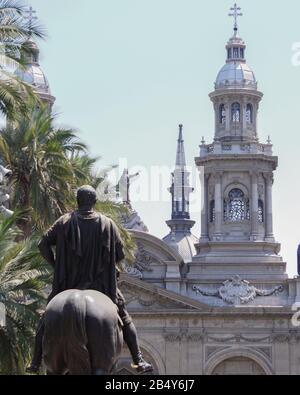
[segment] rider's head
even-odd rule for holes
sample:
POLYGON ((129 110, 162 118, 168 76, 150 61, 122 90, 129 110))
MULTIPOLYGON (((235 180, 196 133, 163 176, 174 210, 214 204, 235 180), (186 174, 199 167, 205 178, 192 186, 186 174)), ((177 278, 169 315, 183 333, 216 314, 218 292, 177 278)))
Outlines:
POLYGON ((95 205, 97 201, 97 199, 96 190, 92 187, 88 185, 85 185, 78 189, 77 194, 77 198, 78 208, 82 210, 91 210, 95 205))

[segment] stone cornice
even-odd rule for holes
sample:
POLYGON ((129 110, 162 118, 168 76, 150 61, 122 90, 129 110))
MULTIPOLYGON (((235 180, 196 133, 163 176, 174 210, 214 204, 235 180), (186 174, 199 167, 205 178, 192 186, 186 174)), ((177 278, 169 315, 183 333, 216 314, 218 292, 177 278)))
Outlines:
POLYGON ((263 93, 257 90, 250 89, 244 88, 237 88, 233 89, 227 88, 223 88, 225 89, 219 89, 214 91, 209 94, 210 99, 213 101, 213 99, 224 96, 228 99, 231 97, 236 98, 237 96, 241 96, 244 97, 245 95, 251 97, 255 97, 259 99, 260 100, 264 97, 263 93))
MULTIPOLYGON (((195 160, 197 166, 203 166, 204 164, 208 164, 214 162, 226 162, 238 161, 242 162, 249 161, 253 162, 253 159, 258 160, 269 163, 272 163, 275 167, 274 169, 275 171, 278 165, 278 160, 279 160, 277 156, 269 156, 261 154, 237 154, 233 155, 225 154, 213 155, 215 154, 211 154, 204 157, 196 157, 195 160)), ((241 168, 238 170, 243 171, 249 171, 249 166, 246 166, 244 170, 241 168)), ((225 172, 227 171, 223 163, 222 167, 222 171, 225 172)), ((205 170, 208 172, 208 169, 205 170)), ((214 172, 216 171, 214 168, 214 172)), ((260 171, 263 172, 263 170, 260 171)))
POLYGON ((162 298, 174 303, 178 305, 181 305, 183 310, 186 309, 192 309, 200 311, 211 311, 212 307, 197 301, 191 298, 183 296, 178 294, 159 287, 153 285, 135 278, 133 278, 125 274, 121 274, 119 282, 120 287, 123 284, 128 287, 134 289, 138 289, 152 295, 156 298, 162 298))

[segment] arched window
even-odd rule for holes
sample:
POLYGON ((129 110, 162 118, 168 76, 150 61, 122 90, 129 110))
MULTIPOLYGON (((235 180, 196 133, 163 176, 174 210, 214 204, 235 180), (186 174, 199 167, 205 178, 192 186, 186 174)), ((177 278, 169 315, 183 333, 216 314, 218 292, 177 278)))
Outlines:
POLYGON ((232 59, 232 51, 230 47, 228 50, 228 58, 229 60, 232 59))
POLYGON ((235 47, 234 49, 233 47, 233 58, 235 58, 235 59, 239 58, 239 48, 235 47))
POLYGON ((221 106, 220 104, 219 115, 219 121, 221 124, 225 124, 226 120, 226 111, 225 106, 223 103, 221 106))
POLYGON ((212 224, 215 220, 215 200, 212 200, 210 203, 210 221, 212 224))
POLYGON ((262 200, 260 199, 258 203, 258 217, 259 223, 264 223, 264 204, 262 200))
POLYGON ((232 104, 232 111, 231 109, 232 117, 232 122, 237 123, 241 122, 240 121, 240 112, 241 114, 240 104, 236 102, 232 104))
POLYGON ((238 222, 243 221, 250 220, 250 214, 249 199, 246 199, 245 196, 244 192, 242 190, 235 188, 237 189, 233 189, 229 192, 228 199, 226 215, 226 220, 232 222, 238 222))
POLYGON ((253 122, 253 108, 252 104, 248 103, 250 104, 247 104, 246 111, 246 120, 248 124, 252 124, 253 122))

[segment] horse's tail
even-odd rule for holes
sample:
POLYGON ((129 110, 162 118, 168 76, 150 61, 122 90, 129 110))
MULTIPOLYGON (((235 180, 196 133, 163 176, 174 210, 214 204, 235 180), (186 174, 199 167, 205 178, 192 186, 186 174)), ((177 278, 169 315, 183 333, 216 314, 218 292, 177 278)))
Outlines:
POLYGON ((87 347, 88 341, 85 322, 86 314, 86 304, 85 297, 79 292, 71 294, 67 299, 63 311, 63 323, 62 321, 65 345, 64 346, 64 353, 65 361, 68 367, 69 375, 91 375, 91 365, 89 352, 87 347))

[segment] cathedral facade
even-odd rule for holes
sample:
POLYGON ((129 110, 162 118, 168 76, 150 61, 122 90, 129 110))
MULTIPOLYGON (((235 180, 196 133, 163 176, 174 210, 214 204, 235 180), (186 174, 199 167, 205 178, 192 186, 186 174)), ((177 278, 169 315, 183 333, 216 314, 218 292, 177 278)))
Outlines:
MULTIPOLYGON (((180 125, 175 169, 170 190, 172 201, 172 217, 167 223, 171 231, 163 240, 151 235, 134 209, 124 221, 137 243, 136 261, 133 266, 125 263, 119 286, 127 301, 127 306, 136 324, 145 358, 151 362, 157 375, 300 375, 300 330, 298 326, 297 302, 300 307, 300 278, 289 279, 286 273, 286 264, 280 255, 280 245, 276 240, 273 229, 272 190, 278 158, 273 155, 271 141, 261 143, 258 136, 257 117, 260 102, 263 98, 252 70, 246 63, 246 44, 240 39, 236 22, 233 35, 226 45, 227 60, 216 78, 214 90, 210 95, 215 115, 215 131, 213 143, 207 144, 202 140, 199 155, 195 160, 202 182, 201 236, 197 237, 191 232, 195 222, 190 219, 189 206, 189 196, 192 190, 189 184, 189 174, 186 168, 182 125, 180 125)), ((33 42, 35 54, 30 60, 27 70, 17 71, 17 75, 33 85, 44 101, 52 107, 55 99, 51 94, 48 82, 40 68, 38 49, 33 42)), ((115 369, 116 374, 135 374, 128 351, 125 347, 115 369)), ((238 10, 235 5, 233 17, 238 17, 238 10)))
MULTIPOLYGON (((300 278, 289 279, 286 273, 286 264, 280 254, 280 245, 276 240, 273 229, 272 190, 278 158, 273 155, 273 148, 270 138, 265 145, 259 141, 257 119, 259 104, 263 97, 253 72, 246 62, 246 44, 239 36, 236 22, 233 35, 226 45, 227 60, 216 78, 214 90, 210 95, 215 115, 215 133, 213 142, 209 145, 202 141, 199 156, 195 159, 202 181, 202 195, 201 234, 198 240, 192 233, 194 223, 189 216, 189 195, 192 189, 189 185, 189 175, 186 169, 182 125, 180 125, 176 163, 171 190, 172 199, 172 218, 167 223, 171 232, 161 241, 146 231, 137 214, 133 213, 129 226, 138 246, 138 251, 134 267, 126 266, 127 273, 122 276, 120 287, 127 300, 129 310, 138 328, 143 351, 155 368, 156 375, 300 375, 300 332, 297 321, 300 298, 300 278)), ((129 353, 125 349, 115 372, 121 374, 131 374, 129 353)), ((235 6, 233 15, 236 21, 239 9, 235 6)))

